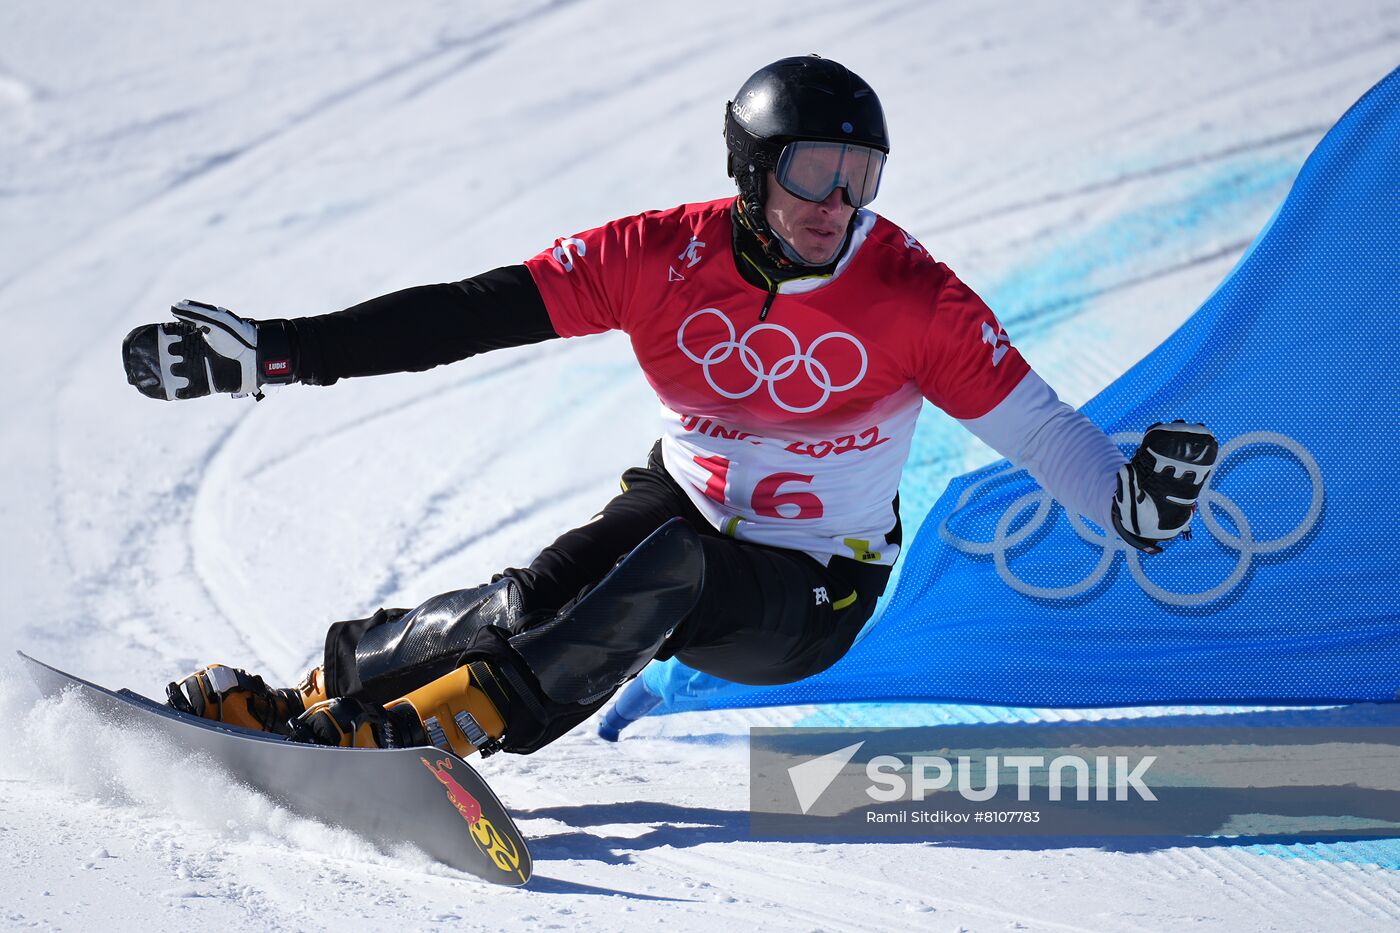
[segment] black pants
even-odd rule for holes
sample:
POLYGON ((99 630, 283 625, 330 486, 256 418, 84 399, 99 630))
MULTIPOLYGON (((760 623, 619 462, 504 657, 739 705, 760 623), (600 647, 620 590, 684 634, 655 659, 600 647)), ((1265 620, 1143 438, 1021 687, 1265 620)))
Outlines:
POLYGON ((714 530, 664 468, 658 443, 651 451, 646 467, 629 469, 623 476, 623 491, 587 523, 560 536, 526 568, 506 570, 524 589, 526 612, 532 616, 549 617, 603 577, 617 561, 668 520, 680 516, 704 536, 705 580, 697 605, 663 646, 658 658, 676 657, 692 668, 738 683, 761 685, 789 683, 821 672, 844 655, 874 610, 892 569, 835 556, 826 567, 806 553, 737 541, 714 530))
MULTIPOLYGON (((334 623, 326 637, 325 674, 328 693, 383 704, 463 664, 478 659, 513 677, 517 702, 510 703, 504 749, 526 754, 546 745, 603 706, 611 690, 578 702, 558 702, 541 690, 540 681, 561 671, 533 670, 517 650, 522 639, 548 645, 551 665, 586 655, 585 646, 599 639, 566 610, 612 571, 617 562, 668 521, 679 518, 699 533, 704 575, 692 610, 683 619, 661 620, 670 632, 654 657, 675 657, 697 670, 751 686, 789 683, 824 671, 847 652, 884 591, 892 568, 834 556, 826 566, 802 552, 742 542, 714 530, 662 465, 659 444, 652 449, 646 467, 629 469, 623 476, 623 491, 587 523, 560 536, 525 569, 507 569, 492 585, 436 597, 415 611, 381 609, 371 618, 334 623), (431 604, 437 607, 425 617, 416 615, 431 604)), ((639 644, 636 662, 652 648, 639 644)), ((888 538, 897 544, 898 525, 888 538)))

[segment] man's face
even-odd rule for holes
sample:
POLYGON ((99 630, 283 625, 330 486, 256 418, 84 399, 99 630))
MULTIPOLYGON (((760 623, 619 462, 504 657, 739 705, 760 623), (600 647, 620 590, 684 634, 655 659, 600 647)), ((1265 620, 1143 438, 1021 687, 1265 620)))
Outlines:
POLYGON ((782 238, 807 265, 820 266, 831 262, 844 242, 845 234, 855 209, 846 202, 843 188, 835 188, 822 202, 813 202, 801 199, 787 192, 778 182, 774 173, 770 171, 767 177, 765 218, 770 228, 782 238))

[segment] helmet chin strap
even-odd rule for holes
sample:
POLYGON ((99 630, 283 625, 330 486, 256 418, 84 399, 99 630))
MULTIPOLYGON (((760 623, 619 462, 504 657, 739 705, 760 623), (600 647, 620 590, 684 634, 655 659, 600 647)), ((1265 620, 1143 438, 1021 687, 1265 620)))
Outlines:
POLYGON ((757 166, 749 164, 746 170, 734 174, 739 191, 739 196, 736 206, 736 218, 753 237, 767 262, 763 264, 779 271, 800 261, 794 252, 784 250, 782 241, 767 223, 764 208, 766 197, 766 183, 765 172, 758 170, 757 166))

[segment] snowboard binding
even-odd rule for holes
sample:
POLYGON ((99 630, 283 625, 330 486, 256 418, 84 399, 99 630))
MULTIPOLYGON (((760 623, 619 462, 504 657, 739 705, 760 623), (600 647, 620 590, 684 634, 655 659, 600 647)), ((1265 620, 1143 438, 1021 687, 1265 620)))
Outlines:
POLYGON ((326 695, 322 668, 312 669, 295 688, 270 688, 260 676, 249 674, 244 670, 219 664, 212 664, 166 686, 167 705, 178 711, 234 726, 287 736, 292 734, 291 720, 301 715, 306 708, 324 700, 326 695))

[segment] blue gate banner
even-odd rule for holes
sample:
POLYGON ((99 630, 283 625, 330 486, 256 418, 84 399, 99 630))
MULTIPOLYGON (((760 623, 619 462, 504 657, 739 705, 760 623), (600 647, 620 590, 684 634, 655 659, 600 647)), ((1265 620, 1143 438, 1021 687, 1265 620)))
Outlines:
POLYGON ((1023 472, 1002 461, 954 480, 920 527, 885 613, 844 659, 819 676, 783 687, 749 688, 697 673, 673 661, 649 667, 635 688, 661 697, 660 712, 726 707, 854 701, 951 701, 1020 706, 1080 706, 1395 700, 1400 686, 1400 192, 1400 73, 1398 68, 1350 109, 1310 155, 1281 207, 1225 281, 1175 334, 1082 409, 1130 454, 1149 423, 1176 418, 1205 422, 1221 438, 1221 458, 1198 509, 1191 541, 1176 540, 1160 555, 1144 556, 1054 502, 1023 472))

